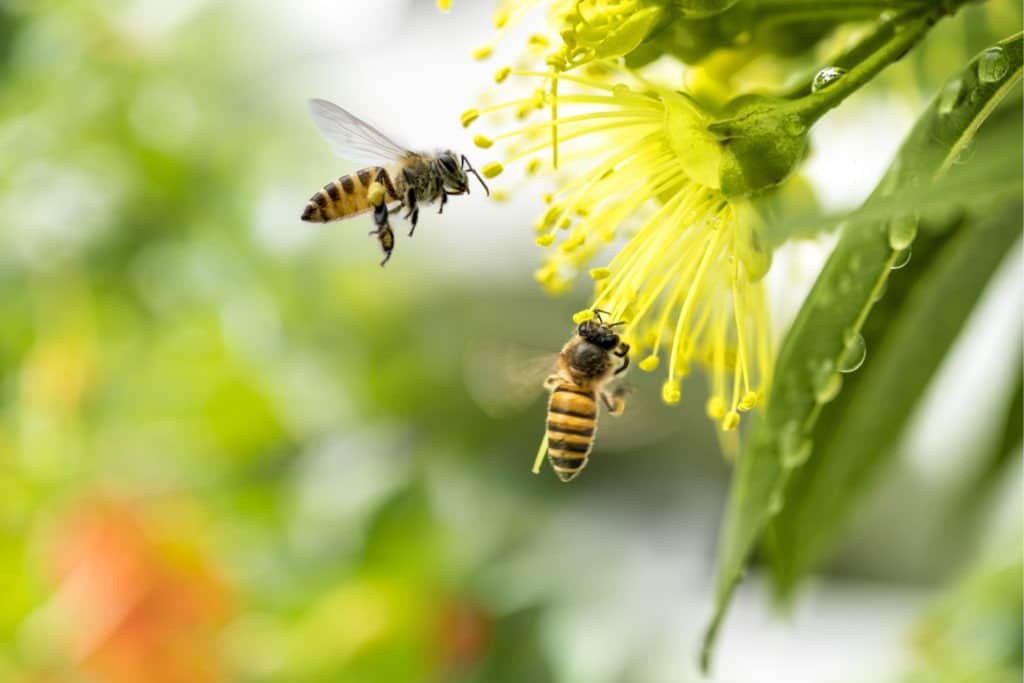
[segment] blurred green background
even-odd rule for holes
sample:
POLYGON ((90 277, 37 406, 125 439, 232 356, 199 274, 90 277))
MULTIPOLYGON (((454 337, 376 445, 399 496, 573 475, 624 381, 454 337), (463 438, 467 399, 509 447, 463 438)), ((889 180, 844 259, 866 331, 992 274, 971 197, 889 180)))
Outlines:
MULTIPOLYGON (((543 429, 543 391, 521 392, 511 358, 558 350, 587 294, 582 287, 565 301, 543 297, 529 276, 537 255, 528 231, 541 191, 534 187, 499 205, 476 193, 453 200, 442 218, 426 211, 414 240, 399 232, 394 259, 382 270, 368 218, 323 227, 297 220, 308 195, 352 166, 333 157, 306 118, 305 98, 327 96, 417 145, 471 147, 456 118, 488 83, 489 70, 464 57, 489 34, 487 3, 444 17, 427 1, 374 3, 84 2, 0 3, 0 681, 532 681, 694 681, 696 643, 710 608, 714 548, 730 469, 704 416, 701 377, 688 379, 681 408, 657 403, 657 379, 635 374, 632 402, 621 420, 603 419, 597 448, 584 475, 570 486, 528 472, 543 429)), ((1018 559, 1019 481, 999 483, 977 526, 955 534, 930 510, 957 496, 957 453, 978 441, 951 445, 939 463, 911 454, 860 518, 811 593, 784 619, 769 613, 756 576, 743 588, 718 657, 717 681, 853 681, 928 674, 964 617, 962 603, 982 610, 985 594, 1004 625, 994 657, 1020 661, 1019 574, 998 569, 1018 559), (976 553, 994 562, 941 599, 936 595, 965 573, 976 553)), ((835 206, 853 206, 874 183, 918 109, 948 74, 1001 32, 969 13, 934 32, 920 54, 828 121, 809 172, 835 206), (891 129, 864 144, 876 176, 842 180, 840 135, 857 111, 892 119, 891 129)), ((777 306, 781 330, 826 252, 828 237, 779 254, 777 306)), ((1020 330, 1019 253, 993 292, 988 318, 1020 330)), ((1013 370, 995 355, 967 358, 975 374, 1006 384, 1013 370)), ((947 403, 920 418, 923 433, 963 406, 947 403)), ((984 440, 997 414, 966 431, 984 440)), ((978 381, 963 390, 962 405, 977 403, 978 381)))

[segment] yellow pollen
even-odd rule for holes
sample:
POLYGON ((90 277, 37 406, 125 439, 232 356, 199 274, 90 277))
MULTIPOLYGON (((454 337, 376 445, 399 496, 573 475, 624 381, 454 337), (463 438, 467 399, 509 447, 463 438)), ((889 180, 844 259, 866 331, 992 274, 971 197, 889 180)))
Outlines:
POLYGON ((730 431, 736 428, 740 421, 740 416, 738 412, 734 411, 729 411, 722 420, 721 427, 724 431, 730 431))
POLYGON ((473 141, 476 146, 485 149, 492 147, 494 143, 491 139, 481 134, 477 134, 479 135, 474 136, 473 141))
POLYGON ((507 6, 497 9, 493 17, 493 24, 495 29, 503 29, 508 22, 510 15, 507 6))
POLYGON ((553 193, 548 192, 543 195, 543 200, 545 204, 549 204, 553 201, 554 197, 553 193))
POLYGON ((709 399, 706 406, 706 412, 709 418, 716 420, 722 419, 726 411, 726 405, 724 399, 719 396, 714 396, 709 399))
POLYGON ((511 67, 505 66, 498 69, 494 76, 495 83, 501 83, 506 80, 511 71, 511 67))
POLYGON ((437 7, 442 11, 446 12, 450 10, 451 4, 451 0, 437 0, 437 7))
POLYGON ((572 225, 572 221, 570 217, 565 217, 558 223, 558 228, 561 230, 565 230, 569 229, 572 225))
POLYGON ((490 162, 482 167, 481 171, 484 176, 488 178, 495 178, 503 172, 503 166, 497 162, 490 162))
POLYGON ((609 277, 611 273, 610 269, 606 267, 597 267, 589 270, 589 274, 592 279, 596 281, 598 280, 602 280, 609 277))
POLYGON ((673 379, 666 379, 661 389, 662 400, 667 404, 672 405, 678 403, 681 397, 681 390, 678 381, 673 379))
POLYGON ((639 362, 638 367, 645 372, 652 372, 657 369, 660 363, 660 358, 656 355, 650 355, 639 362))
POLYGON ((593 320, 595 317, 595 312, 591 309, 585 309, 575 313, 572 318, 574 323, 579 324, 586 321, 593 320))
POLYGON ((753 391, 746 391, 738 403, 738 409, 741 411, 748 411, 756 406, 758 401, 758 393, 753 391))
POLYGON ((555 237, 554 233, 549 233, 538 236, 535 240, 536 244, 542 247, 547 247, 554 243, 555 237))
POLYGON ((534 175, 540 170, 542 161, 539 159, 533 159, 527 164, 526 171, 529 175, 534 175))
POLYGON ((546 48, 550 46, 550 42, 548 38, 541 34, 534 34, 529 37, 528 43, 531 47, 546 48))
POLYGON ((473 59, 480 61, 487 59, 493 52, 493 46, 489 45, 485 45, 480 47, 473 51, 472 55, 473 59))
POLYGON ((370 204, 375 207, 379 206, 384 202, 385 192, 383 185, 378 182, 372 182, 367 191, 367 198, 370 204))
POLYGON ((465 128, 469 127, 471 124, 479 118, 480 114, 478 109, 473 108, 467 110, 461 114, 460 119, 461 125, 465 128))

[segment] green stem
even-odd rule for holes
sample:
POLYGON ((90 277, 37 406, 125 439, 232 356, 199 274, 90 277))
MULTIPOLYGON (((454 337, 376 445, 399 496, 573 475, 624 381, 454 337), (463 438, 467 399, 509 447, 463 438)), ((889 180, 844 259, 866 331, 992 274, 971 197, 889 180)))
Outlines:
POLYGON ((935 23, 946 11, 934 5, 923 11, 908 14, 893 20, 881 22, 874 33, 866 38, 847 54, 848 70, 842 77, 817 93, 811 93, 781 108, 789 115, 795 114, 808 127, 870 81, 886 67, 902 58, 913 46, 923 38, 935 23), (857 64, 851 63, 858 57, 862 58, 857 64))

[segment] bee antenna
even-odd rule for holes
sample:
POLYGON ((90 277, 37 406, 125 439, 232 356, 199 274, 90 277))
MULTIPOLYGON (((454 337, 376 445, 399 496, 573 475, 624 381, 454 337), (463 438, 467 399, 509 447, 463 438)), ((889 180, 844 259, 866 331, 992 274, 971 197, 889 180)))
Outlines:
POLYGON ((462 154, 461 159, 465 169, 474 174, 484 188, 487 195, 489 198, 489 188, 480 175, 473 167, 466 156, 462 154))
POLYGON ((601 309, 596 309, 592 309, 598 322, 603 323, 601 316, 604 315, 609 315, 608 311, 601 309))
POLYGON ((626 321, 619 321, 614 323, 608 324, 608 327, 614 327, 624 325, 626 324, 626 321))

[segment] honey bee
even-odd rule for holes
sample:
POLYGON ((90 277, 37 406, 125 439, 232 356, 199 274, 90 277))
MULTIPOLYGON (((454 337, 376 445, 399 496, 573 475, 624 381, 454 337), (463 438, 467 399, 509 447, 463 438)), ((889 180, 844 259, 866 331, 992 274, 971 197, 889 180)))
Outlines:
POLYGON ((624 323, 605 324, 601 318, 602 311, 594 309, 595 318, 579 324, 573 336, 563 347, 556 362, 556 372, 545 380, 544 385, 550 392, 546 421, 547 453, 550 464, 561 481, 568 482, 578 475, 586 463, 594 442, 597 423, 597 397, 601 399, 611 415, 619 416, 624 408, 624 390, 618 388, 609 393, 605 387, 612 378, 624 372, 629 365, 629 345, 622 341, 613 328, 624 323))
POLYGON ((418 203, 440 201, 438 214, 442 213, 449 196, 470 193, 467 171, 476 176, 489 196, 489 189, 464 154, 460 157, 450 150, 443 150, 432 154, 407 150, 369 124, 336 105, 323 99, 312 99, 309 103, 310 114, 316 127, 341 157, 366 163, 376 164, 336 179, 312 196, 304 208, 301 219, 310 222, 326 222, 349 218, 372 210, 376 229, 369 234, 376 236, 384 253, 383 266, 390 258, 394 245, 394 236, 388 220, 389 210, 404 208, 411 224, 410 237, 414 234, 419 215, 418 203))

